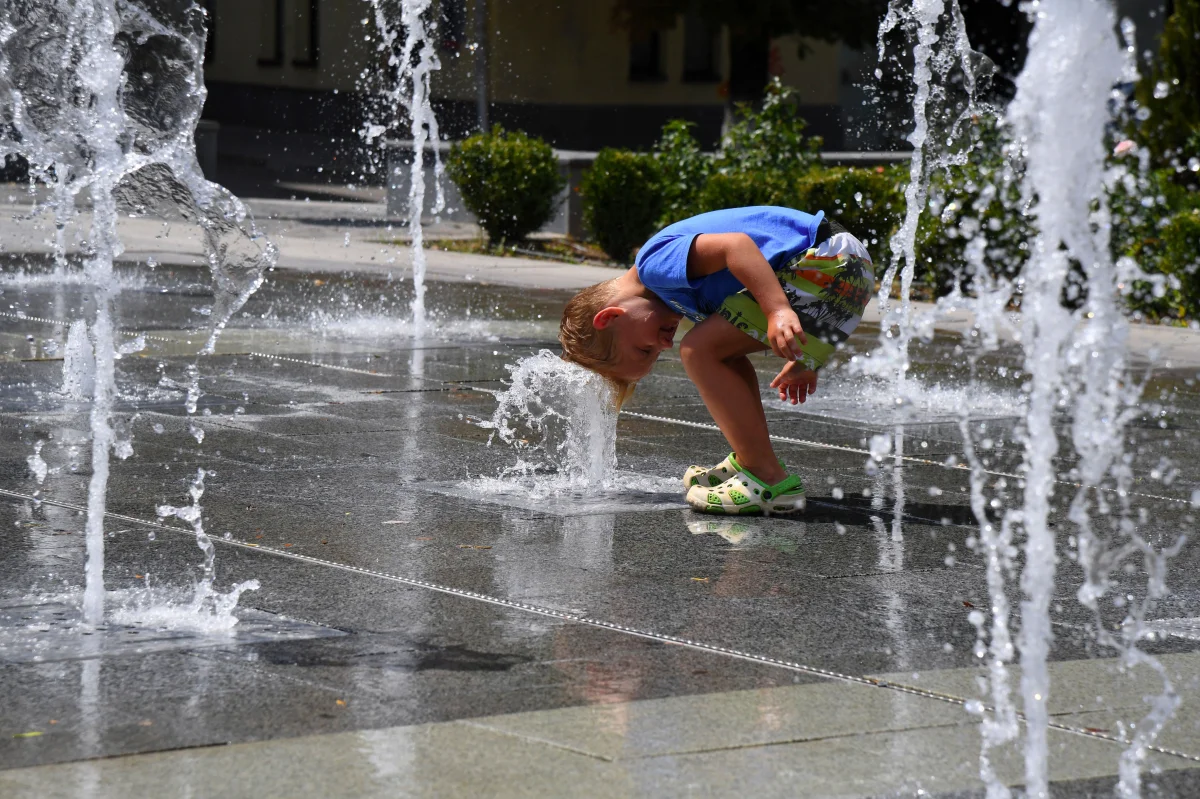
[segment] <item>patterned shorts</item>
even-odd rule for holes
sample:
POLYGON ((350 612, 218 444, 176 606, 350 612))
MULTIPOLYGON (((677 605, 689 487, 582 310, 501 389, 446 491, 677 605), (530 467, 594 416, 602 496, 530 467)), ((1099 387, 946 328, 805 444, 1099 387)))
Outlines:
MULTIPOLYGON (((817 247, 808 250, 777 271, 776 275, 807 336, 807 344, 801 345, 801 361, 814 371, 824 365, 830 356, 852 333, 860 321, 874 290, 874 266, 862 244, 849 233, 837 233, 817 247)), ((715 313, 751 337, 769 346, 766 315, 748 290, 744 290, 726 298, 715 313)))

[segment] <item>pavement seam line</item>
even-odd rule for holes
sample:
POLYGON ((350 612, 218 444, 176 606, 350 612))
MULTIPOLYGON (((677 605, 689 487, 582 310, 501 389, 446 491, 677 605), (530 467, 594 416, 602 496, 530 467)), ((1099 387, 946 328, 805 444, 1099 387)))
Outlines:
MULTIPOLYGON (((840 682, 888 689, 902 693, 948 703, 965 708, 969 700, 962 697, 868 676, 858 677, 828 669, 651 631, 643 630, 567 611, 562 611, 366 568, 232 539, 214 538, 213 543, 318 565, 493 605, 654 641, 778 668, 840 682)), ((193 537, 195 533, 189 529, 105 511, 105 516, 140 525, 193 537)), ((1053 729, 1123 745, 1129 742, 1107 733, 1101 733, 1051 721, 1048 726, 1053 729)), ((0 488, 0 495, 86 513, 86 508, 61 501, 40 498, 0 488)), ((1146 749, 1200 763, 1200 755, 1194 755, 1150 744, 1146 749)), ((1015 715, 1021 721, 1025 721, 1025 714, 1018 710, 1015 715)), ((994 707, 983 704, 982 711, 994 711, 994 707)))
POLYGON ((542 738, 526 733, 491 726, 476 719, 457 719, 454 723, 460 724, 490 733, 518 739, 522 741, 548 746, 552 748, 608 763, 615 763, 617 758, 609 757, 558 742, 542 738))
MULTIPOLYGON (((69 327, 71 323, 62 321, 8 312, 0 312, 0 317, 13 319, 23 321, 30 321, 62 327, 69 327)), ((141 337, 148 340, 173 343, 177 340, 136 332, 138 331, 129 331, 117 330, 117 334, 133 337, 141 337)), ((45 359, 48 360, 60 360, 58 359, 45 359)))
POLYGON ((251 351, 244 354, 252 357, 256 357, 321 368, 385 378, 400 378, 400 375, 360 369, 304 360, 285 356, 268 354, 251 351))

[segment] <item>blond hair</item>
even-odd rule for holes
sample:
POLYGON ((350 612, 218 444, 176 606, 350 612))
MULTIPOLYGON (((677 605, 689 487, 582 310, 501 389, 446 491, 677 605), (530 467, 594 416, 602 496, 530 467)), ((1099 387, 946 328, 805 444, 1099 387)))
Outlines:
POLYGON ((613 333, 610 328, 596 329, 593 323, 594 317, 602 309, 610 306, 617 295, 618 291, 615 278, 585 288, 576 294, 565 306, 560 325, 559 340, 563 348, 563 359, 593 371, 606 378, 613 387, 616 407, 620 409, 633 393, 636 382, 615 377, 610 371, 616 359, 616 348, 613 333))

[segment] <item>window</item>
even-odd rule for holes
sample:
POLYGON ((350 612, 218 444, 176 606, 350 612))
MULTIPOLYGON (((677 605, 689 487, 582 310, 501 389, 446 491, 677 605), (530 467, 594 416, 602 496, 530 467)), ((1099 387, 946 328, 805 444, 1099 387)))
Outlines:
POLYGON ((319 0, 296 0, 299 23, 297 30, 302 33, 298 46, 300 50, 300 57, 295 58, 292 62, 294 66, 305 68, 316 68, 319 64, 319 26, 320 22, 319 11, 319 0))
POLYGON ((466 0, 441 0, 439 28, 440 32, 440 46, 443 50, 452 51, 458 51, 464 45, 466 38, 467 12, 466 0))
POLYGON ((720 78, 718 59, 720 40, 720 31, 694 12, 688 12, 684 18, 684 51, 683 80, 689 82, 718 82, 720 78))
POLYGON ((284 0, 262 0, 260 36, 261 49, 258 61, 259 66, 277 67, 283 65, 284 53, 284 0))
POLYGON ((663 80, 662 59, 661 32, 656 30, 641 32, 631 32, 630 45, 629 79, 633 81, 656 81, 663 80))

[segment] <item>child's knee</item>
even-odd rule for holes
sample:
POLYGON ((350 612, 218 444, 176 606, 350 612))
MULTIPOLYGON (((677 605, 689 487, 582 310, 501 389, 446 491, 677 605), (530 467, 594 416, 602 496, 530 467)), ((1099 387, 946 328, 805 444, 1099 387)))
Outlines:
POLYGON ((679 354, 685 368, 690 375, 696 368, 721 360, 719 341, 715 341, 711 331, 707 326, 701 324, 694 327, 685 334, 679 345, 679 354))
POLYGON ((689 370, 693 368, 697 362, 704 357, 704 349, 699 340, 700 336, 696 335, 696 327, 687 332, 681 340, 679 346, 679 354, 684 367, 689 370))

